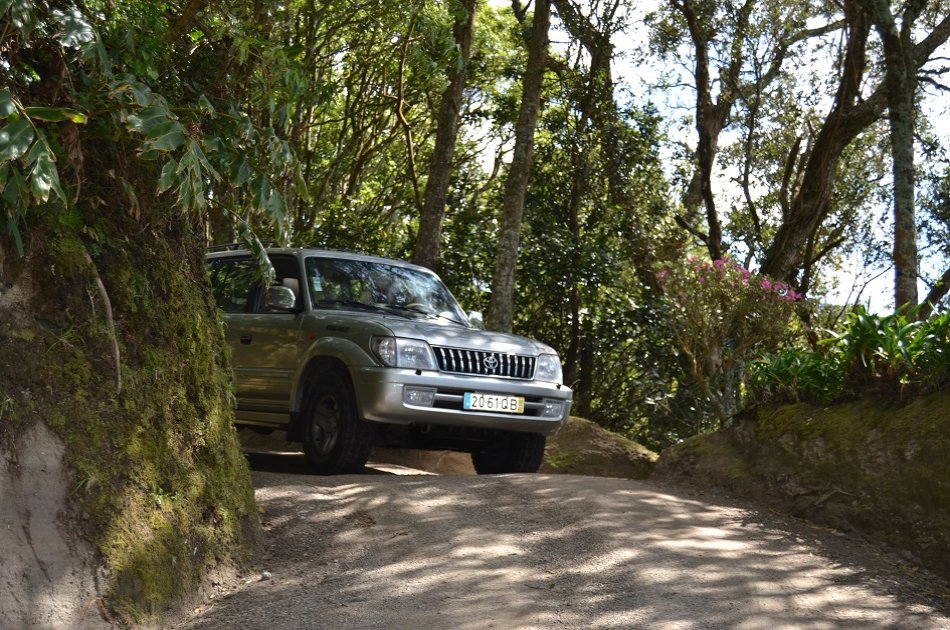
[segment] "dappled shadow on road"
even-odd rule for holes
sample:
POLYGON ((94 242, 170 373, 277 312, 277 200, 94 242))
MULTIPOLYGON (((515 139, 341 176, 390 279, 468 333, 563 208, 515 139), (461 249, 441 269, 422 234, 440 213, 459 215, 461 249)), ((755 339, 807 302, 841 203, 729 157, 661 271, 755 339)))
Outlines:
POLYGON ((859 568, 832 564, 786 533, 752 521, 744 510, 713 505, 641 482, 561 476, 521 475, 490 477, 381 477, 377 476, 303 477, 254 472, 259 500, 265 512, 272 580, 253 584, 192 622, 198 628, 258 625, 301 628, 600 628, 946 627, 947 619, 922 606, 907 605, 862 583, 859 568))
MULTIPOLYGON (((300 452, 285 452, 252 450, 245 450, 244 454, 252 470, 265 472, 308 475, 312 473, 308 465, 304 454, 300 452)), ((410 469, 395 465, 377 463, 371 461, 366 466, 361 474, 366 475, 383 475, 404 474, 411 473, 410 469)))
POLYGON ((245 450, 244 454, 252 470, 278 473, 301 474, 309 474, 309 469, 304 454, 295 452, 277 452, 249 451, 245 450))

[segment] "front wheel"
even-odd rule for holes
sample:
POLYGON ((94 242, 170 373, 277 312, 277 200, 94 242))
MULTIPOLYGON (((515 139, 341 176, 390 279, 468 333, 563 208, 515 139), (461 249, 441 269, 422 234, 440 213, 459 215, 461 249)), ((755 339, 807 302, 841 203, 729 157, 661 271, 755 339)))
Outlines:
POLYGON ((359 418, 352 385, 348 377, 335 370, 320 370, 310 379, 303 408, 304 434, 304 453, 313 472, 325 475, 361 472, 368 459, 372 445, 373 432, 371 426, 359 418))
POLYGON ((482 449, 471 453, 473 466, 478 474, 529 473, 537 472, 543 460, 546 441, 545 435, 525 433, 510 433, 502 439, 487 445, 482 449))

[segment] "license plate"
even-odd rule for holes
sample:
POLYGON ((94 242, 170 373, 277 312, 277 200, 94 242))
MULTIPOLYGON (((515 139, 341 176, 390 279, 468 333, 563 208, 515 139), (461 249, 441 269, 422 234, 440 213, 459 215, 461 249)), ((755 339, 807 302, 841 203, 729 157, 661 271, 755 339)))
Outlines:
POLYGON ((463 408, 467 410, 490 411, 488 412, 521 414, 524 412, 524 397, 494 395, 489 394, 465 392, 464 397, 463 408))

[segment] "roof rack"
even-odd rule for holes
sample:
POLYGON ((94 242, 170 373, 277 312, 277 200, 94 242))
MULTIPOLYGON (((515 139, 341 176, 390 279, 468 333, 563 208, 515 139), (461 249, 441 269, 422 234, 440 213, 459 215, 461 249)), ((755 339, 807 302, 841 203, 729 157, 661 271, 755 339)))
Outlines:
MULTIPOLYGON (((238 250, 246 248, 246 244, 242 242, 231 242, 233 243, 219 244, 210 246, 206 248, 206 252, 211 253, 211 252, 232 251, 238 250)), ((280 247, 280 244, 274 240, 260 240, 262 245, 267 248, 275 248, 280 247)))

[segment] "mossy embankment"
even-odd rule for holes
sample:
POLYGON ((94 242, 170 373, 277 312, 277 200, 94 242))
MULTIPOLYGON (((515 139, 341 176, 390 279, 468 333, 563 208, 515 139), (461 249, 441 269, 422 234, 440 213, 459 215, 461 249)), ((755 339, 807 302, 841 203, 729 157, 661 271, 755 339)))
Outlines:
POLYGON ((686 480, 695 485, 715 487, 763 501, 781 510, 841 529, 852 530, 913 553, 923 564, 947 577, 950 573, 950 390, 907 401, 897 401, 872 397, 841 405, 818 407, 805 404, 758 407, 739 416, 731 427, 712 434, 694 437, 661 453, 656 476, 686 480))
POLYGON ((103 208, 81 214, 76 209, 43 219, 24 258, 0 254, 0 355, 5 360, 0 376, 0 451, 7 467, 15 472, 17 452, 32 425, 44 423, 64 442, 69 495, 60 526, 94 547, 106 581, 98 586, 113 617, 127 622, 148 620, 193 591, 212 568, 249 562, 260 530, 249 472, 233 430, 226 355, 219 317, 205 287, 203 251, 183 221, 176 222, 103 208), (111 302, 114 326, 109 328, 97 275, 111 302), (120 349, 121 392, 117 386, 113 337, 120 349))
POLYGON ((549 438, 544 461, 539 472, 636 479, 645 479, 652 473, 658 456, 647 448, 620 435, 609 431, 591 421, 577 417, 572 417, 555 437, 549 438))

